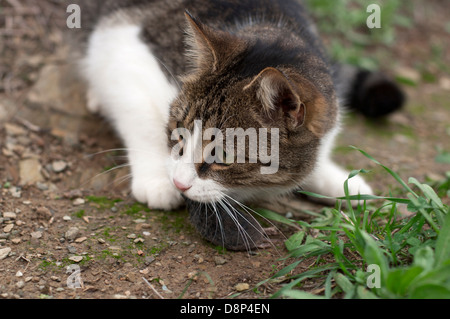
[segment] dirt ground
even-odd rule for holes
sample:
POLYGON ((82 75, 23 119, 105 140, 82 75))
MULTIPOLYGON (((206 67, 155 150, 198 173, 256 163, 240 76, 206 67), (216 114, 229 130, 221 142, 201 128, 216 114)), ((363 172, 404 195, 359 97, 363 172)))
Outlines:
MULTIPOLYGON (((249 254, 245 252, 224 252, 201 239, 190 224, 187 211, 161 212, 148 209, 132 200, 128 187, 128 170, 120 142, 106 122, 86 112, 83 87, 73 74, 64 40, 66 11, 57 1, 0 0, 0 294, 0 298, 119 298, 228 298, 239 294, 239 298, 267 298, 283 284, 283 280, 254 287, 286 264, 283 242, 278 242, 274 247, 249 254), (77 281, 72 271, 77 269, 81 271, 77 281)), ((450 55, 450 33, 448 21, 450 2, 431 0, 412 17, 413 28, 399 29, 394 47, 367 48, 367 52, 393 52, 397 58, 383 61, 384 70, 393 76, 400 75, 414 80, 418 85, 404 87, 409 101, 403 110, 386 119, 374 122, 350 114, 345 118, 346 125, 336 147, 335 157, 344 167, 373 169, 367 177, 377 193, 385 195, 399 191, 392 178, 355 151, 350 151, 346 146, 355 144, 407 179, 410 175, 422 180, 439 180, 450 169, 448 164, 436 163, 435 158, 444 151, 450 151, 450 55)), ((319 283, 312 280, 304 282, 303 289, 313 292, 320 288, 319 283)), ((303 208, 320 211, 321 206, 305 202, 303 208)), ((305 271, 312 262, 306 260, 294 272, 305 271)))

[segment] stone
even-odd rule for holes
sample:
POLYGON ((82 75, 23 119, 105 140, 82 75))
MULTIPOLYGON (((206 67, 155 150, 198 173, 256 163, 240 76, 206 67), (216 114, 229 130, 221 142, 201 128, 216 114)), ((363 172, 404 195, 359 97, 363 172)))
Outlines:
POLYGON ((249 289, 250 288, 248 283, 238 283, 237 285, 236 283, 235 289, 236 291, 241 292, 249 289))
POLYGON ((15 219, 16 219, 17 216, 16 213, 10 212, 4 212, 3 215, 4 218, 15 219))
POLYGON ((38 219, 48 220, 52 217, 52 213, 51 212, 48 208, 44 207, 38 207, 36 211, 36 215, 38 219))
POLYGON ((81 262, 83 260, 83 256, 72 256, 68 258, 68 259, 77 263, 81 262))
POLYGON ((10 254, 11 250, 11 248, 8 247, 0 249, 0 260, 2 260, 6 258, 10 254))
POLYGON ((81 243, 87 240, 87 237, 82 237, 75 239, 75 243, 81 243))
POLYGON ((5 130, 7 135, 14 136, 20 136, 25 135, 27 134, 27 130, 26 130, 22 127, 15 124, 9 123, 5 123, 4 126, 5 130))
POLYGON ((42 232, 38 231, 34 232, 32 232, 31 235, 31 237, 35 239, 39 239, 42 238, 42 232))
POLYGON ((52 163, 52 170, 57 173, 62 172, 67 169, 68 165, 68 163, 62 160, 58 160, 53 162, 52 163))
POLYGON ((226 263, 227 261, 226 259, 220 256, 215 256, 214 259, 215 264, 218 265, 222 265, 226 263))
POLYGON ((44 179, 41 173, 42 166, 37 158, 28 158, 30 159, 25 159, 20 161, 19 164, 20 185, 24 185, 29 183, 34 184, 38 182, 42 182, 45 180, 44 179))
POLYGON ((66 231, 65 236, 66 240, 74 240, 78 237, 79 233, 79 229, 76 227, 71 227, 66 231))
POLYGON ((12 232, 10 231, 14 228, 14 224, 10 224, 6 225, 3 229, 3 232, 6 233, 12 232))
POLYGON ((79 206, 85 204, 85 200, 82 198, 78 198, 76 199, 71 203, 75 206, 79 206))

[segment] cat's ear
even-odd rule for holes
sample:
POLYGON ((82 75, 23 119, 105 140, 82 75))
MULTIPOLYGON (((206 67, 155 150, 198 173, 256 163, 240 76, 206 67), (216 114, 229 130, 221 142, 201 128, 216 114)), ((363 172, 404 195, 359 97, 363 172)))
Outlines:
POLYGON ((187 43, 191 48, 188 52, 191 59, 195 67, 201 70, 207 70, 213 72, 217 71, 220 67, 220 65, 224 65, 231 59, 233 54, 245 48, 245 43, 244 41, 229 33, 222 31, 216 30, 203 24, 196 19, 187 11, 184 12, 188 23, 187 35, 188 33, 187 43))
POLYGON ((257 86, 257 95, 263 106, 264 111, 269 118, 273 118, 276 114, 281 112, 286 118, 287 123, 289 127, 294 128, 300 127, 304 124, 306 117, 306 106, 302 101, 300 96, 295 88, 295 83, 291 83, 289 79, 280 71, 272 67, 268 67, 258 74, 243 90, 257 86))
POLYGON ((325 106, 326 104, 323 98, 316 88, 308 81, 300 76, 292 74, 289 76, 277 69, 269 66, 259 73, 243 90, 247 90, 251 88, 256 89, 256 94, 262 104, 264 113, 269 120, 279 121, 281 115, 288 128, 294 130, 302 126, 304 126, 318 137, 323 134, 325 106))

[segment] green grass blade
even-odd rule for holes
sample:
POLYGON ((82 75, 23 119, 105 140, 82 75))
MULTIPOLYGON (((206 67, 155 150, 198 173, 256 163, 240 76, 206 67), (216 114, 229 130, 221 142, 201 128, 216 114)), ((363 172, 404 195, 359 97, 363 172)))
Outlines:
POLYGON ((299 230, 301 230, 301 229, 297 224, 296 222, 281 215, 272 211, 266 209, 262 209, 258 208, 253 210, 260 216, 276 222, 278 222, 291 226, 299 230))
POLYGON ((450 260, 450 214, 447 214, 445 218, 444 224, 442 228, 440 230, 439 235, 436 242, 435 255, 435 260, 436 266, 438 266, 442 265, 445 261, 450 260))
POLYGON ((373 162, 380 166, 384 169, 408 191, 416 197, 418 197, 418 196, 407 184, 407 183, 402 180, 399 175, 387 167, 382 164, 370 155, 364 151, 354 146, 350 146, 350 148, 351 148, 358 151, 373 162))

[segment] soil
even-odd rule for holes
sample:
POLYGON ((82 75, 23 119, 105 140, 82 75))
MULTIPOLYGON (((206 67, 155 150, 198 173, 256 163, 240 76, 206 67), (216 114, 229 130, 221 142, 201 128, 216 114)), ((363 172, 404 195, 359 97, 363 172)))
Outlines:
MULTIPOLYGON (((0 298, 96 298, 224 298, 238 296, 242 298, 267 298, 284 284, 283 280, 255 286, 286 265, 284 244, 280 240, 270 248, 257 250, 251 253, 225 251, 202 240, 190 224, 188 213, 182 209, 176 212, 153 211, 134 201, 129 192, 129 172, 121 145, 108 123, 86 111, 83 86, 76 78, 67 57, 68 49, 64 42, 66 8, 56 1, 2 1, 0 8, 0 298), (79 268, 81 280, 75 281, 72 271, 79 268), (2 252, 10 252, 1 260, 2 252), (79 283, 79 288, 70 288, 79 283)), ((420 180, 439 180, 450 169, 448 164, 438 163, 435 158, 444 151, 450 151, 450 77, 446 66, 450 65, 450 32, 445 13, 450 11, 450 3, 437 0, 427 2, 427 8, 412 17, 413 27, 399 28, 396 41, 392 47, 367 48, 368 54, 382 52, 384 71, 393 76, 400 75, 415 80, 417 85, 404 87, 408 97, 407 105, 399 112, 381 121, 370 121, 351 113, 345 119, 346 125, 338 141, 335 152, 336 160, 347 168, 373 170, 366 176, 378 194, 401 193, 394 180, 381 169, 357 152, 351 150, 346 146, 353 145, 363 149, 406 179, 411 175, 420 180)), ((320 282, 311 280, 304 283, 303 289, 314 292, 321 289, 320 282)), ((296 267, 295 272, 305 271, 315 260, 307 260, 296 267)), ((304 201, 303 208, 320 212, 322 206, 304 201)), ((286 237, 293 231, 277 225, 286 237)), ((301 210, 292 212, 297 217, 301 217, 301 210)))

